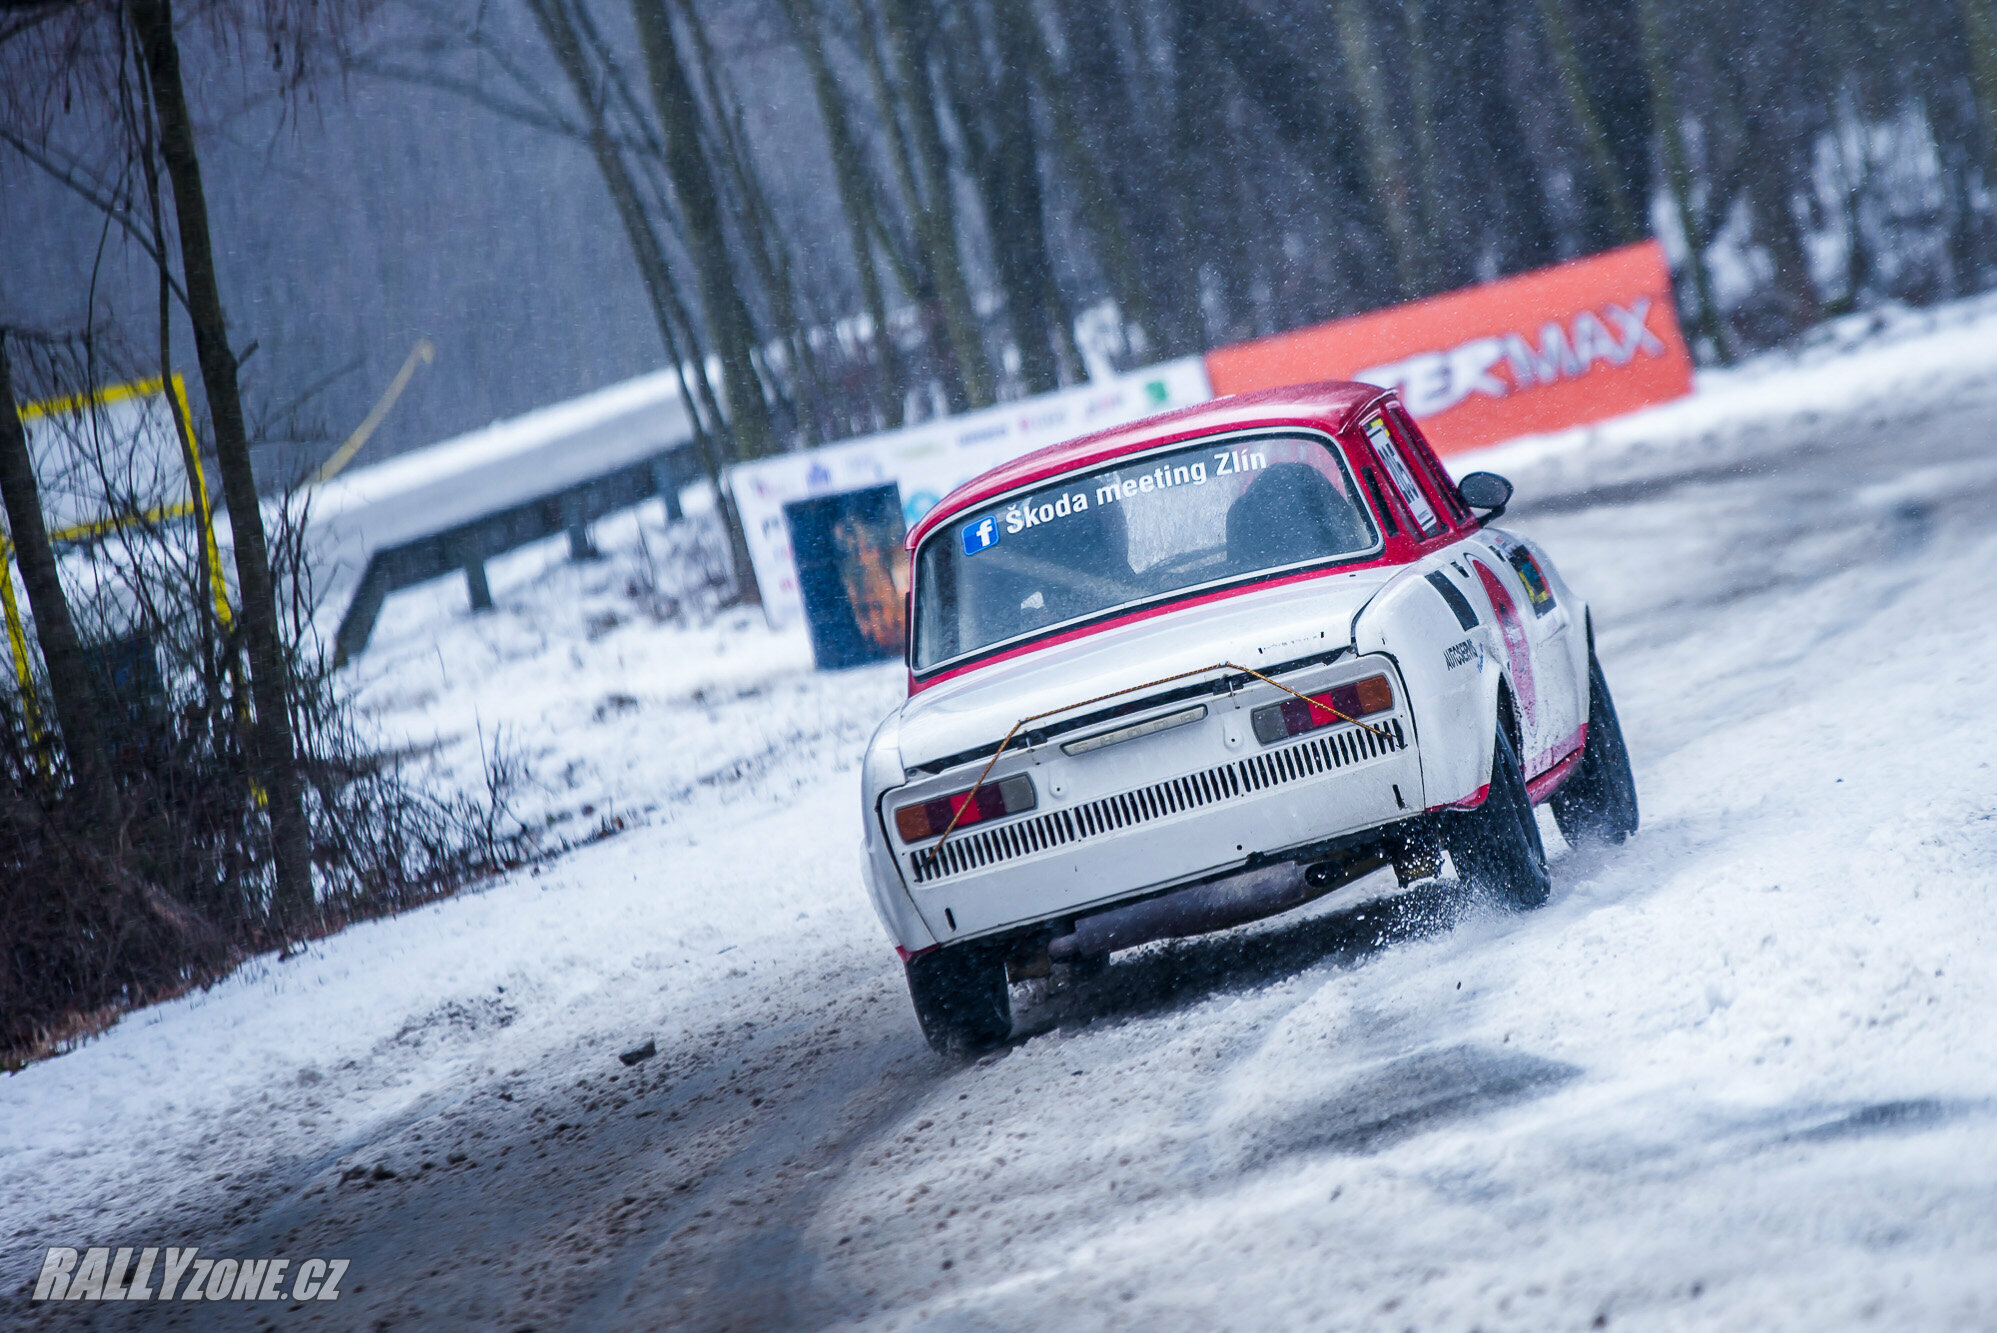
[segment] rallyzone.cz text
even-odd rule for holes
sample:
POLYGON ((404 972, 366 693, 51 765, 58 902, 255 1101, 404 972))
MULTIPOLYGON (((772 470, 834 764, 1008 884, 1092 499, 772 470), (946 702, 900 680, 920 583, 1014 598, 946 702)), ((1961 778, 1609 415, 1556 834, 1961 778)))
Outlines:
POLYGON ((197 1247, 49 1248, 31 1299, 39 1301, 330 1301, 339 1299, 339 1284, 351 1262, 347 1259, 308 1258, 301 1261, 279 1258, 200 1258, 197 1247))

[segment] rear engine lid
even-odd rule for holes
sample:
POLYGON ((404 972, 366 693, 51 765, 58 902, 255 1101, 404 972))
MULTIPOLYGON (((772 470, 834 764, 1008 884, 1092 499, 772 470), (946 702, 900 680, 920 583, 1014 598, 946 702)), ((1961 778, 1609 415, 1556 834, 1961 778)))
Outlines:
POLYGON ((1177 686, 1196 686, 1197 680, 1180 681, 1105 702, 1096 709, 1074 707, 1089 700, 1223 662, 1261 672, 1350 648, 1352 620, 1381 587, 1402 571, 1390 566, 1337 573, 1174 610, 983 665, 922 690, 903 705, 899 735, 902 763, 909 770, 933 770, 941 760, 987 754, 1020 719, 1057 709, 1083 716, 1121 702, 1140 703, 1177 686))

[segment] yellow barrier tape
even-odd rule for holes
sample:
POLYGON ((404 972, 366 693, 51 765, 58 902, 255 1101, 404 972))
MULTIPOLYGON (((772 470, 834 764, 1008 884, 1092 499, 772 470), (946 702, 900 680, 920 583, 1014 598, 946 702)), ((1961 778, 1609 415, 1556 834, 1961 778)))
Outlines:
POLYGON ((39 711, 31 675, 32 669, 25 626, 13 585, 13 549, 10 542, 0 536, 0 609, 3 613, 24 716, 31 740, 39 750, 42 734, 39 711))

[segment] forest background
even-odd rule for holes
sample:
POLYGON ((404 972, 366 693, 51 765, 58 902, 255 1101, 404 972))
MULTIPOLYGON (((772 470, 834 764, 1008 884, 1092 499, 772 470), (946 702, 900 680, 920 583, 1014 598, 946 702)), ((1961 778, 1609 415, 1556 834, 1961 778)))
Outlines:
MULTIPOLYGON (((1674 257, 1683 321, 1707 363, 1792 337, 1825 315, 1895 301, 1919 304, 1990 286, 1997 266, 1997 0, 1609 0, 376 0, 302 32, 287 7, 183 0, 175 17, 208 193, 219 280, 265 488, 296 482, 364 418, 420 339, 436 349, 361 455, 364 463, 664 365, 709 366, 687 384, 721 461, 825 442, 1469 284, 1656 234, 1674 257)), ((143 343, 158 317, 158 275, 142 244, 146 184, 101 100, 46 88, 0 129, 0 323, 59 332, 126 327, 143 343)), ((0 18, 0 65, 9 81, 53 77, 3 55, 116 3, 24 6, 0 18)))

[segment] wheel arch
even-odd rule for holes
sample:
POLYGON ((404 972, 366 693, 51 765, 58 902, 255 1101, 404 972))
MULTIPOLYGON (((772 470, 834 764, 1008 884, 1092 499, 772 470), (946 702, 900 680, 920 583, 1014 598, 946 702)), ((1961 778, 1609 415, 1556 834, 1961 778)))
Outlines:
POLYGON ((1523 725, 1509 679, 1501 669, 1498 679, 1494 709, 1496 728, 1502 728, 1516 755, 1523 755, 1523 725))

